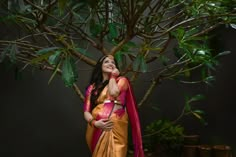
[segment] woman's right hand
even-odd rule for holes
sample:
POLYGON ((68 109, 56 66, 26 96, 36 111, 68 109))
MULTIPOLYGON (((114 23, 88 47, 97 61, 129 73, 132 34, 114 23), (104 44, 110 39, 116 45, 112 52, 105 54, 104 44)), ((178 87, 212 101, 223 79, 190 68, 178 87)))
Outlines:
POLYGON ((108 131, 112 129, 113 127, 113 122, 111 120, 107 119, 101 119, 97 121, 94 123, 94 126, 105 131, 108 131))

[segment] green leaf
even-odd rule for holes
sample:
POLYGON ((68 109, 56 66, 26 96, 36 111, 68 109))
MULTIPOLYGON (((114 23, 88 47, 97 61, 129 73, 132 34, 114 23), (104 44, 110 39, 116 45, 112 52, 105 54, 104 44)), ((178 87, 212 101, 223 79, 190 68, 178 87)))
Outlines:
POLYGON ((192 112, 195 117, 199 119, 202 119, 201 115, 197 114, 199 113, 193 112, 192 112))
POLYGON ((185 33, 185 32, 184 28, 181 27, 177 29, 175 33, 177 34, 175 34, 176 38, 180 41, 183 40, 185 33))
POLYGON ((213 76, 209 76, 205 78, 204 81, 205 83, 211 86, 213 81, 215 81, 215 77, 213 76))
POLYGON ((133 62, 133 69, 134 71, 138 71, 141 63, 141 55, 138 55, 133 62))
MULTIPOLYGON (((37 24, 37 21, 34 20, 26 17, 20 17, 21 22, 35 25, 37 24)), ((16 18, 16 20, 17 20, 17 19, 16 18)))
POLYGON ((203 117, 204 113, 205 115, 204 111, 200 110, 194 110, 193 112, 195 117, 197 117, 200 121, 202 123, 205 125, 207 125, 207 123, 203 117))
POLYGON ((5 58, 7 53, 10 51, 11 45, 7 45, 9 46, 5 47, 3 51, 0 56, 0 64, 5 58))
POLYGON ((96 37, 102 30, 102 25, 101 24, 97 24, 95 20, 93 19, 91 19, 90 22, 90 33, 94 36, 96 37))
POLYGON ((49 85, 57 73, 60 69, 59 69, 62 62, 62 60, 60 60, 60 61, 54 69, 53 73, 50 78, 48 82, 49 85))
POLYGON ((188 66, 184 72, 184 76, 186 77, 190 77, 191 75, 191 73, 189 69, 188 71, 188 66))
POLYGON ((121 70, 125 69, 126 65, 126 56, 122 53, 124 52, 118 51, 114 56, 117 62, 119 69, 121 70))
POLYGON ((187 112, 191 111, 191 107, 189 101, 189 97, 187 96, 185 96, 185 109, 184 107, 185 111, 186 112, 187 112))
POLYGON ((174 47, 173 49, 175 57, 180 58, 181 58, 183 54, 182 54, 181 50, 177 47, 174 47))
POLYGON ((147 65, 145 60, 143 56, 141 58, 140 68, 141 72, 145 73, 146 71, 147 73, 147 65))
POLYGON ((163 55, 159 55, 161 56, 159 58, 163 65, 166 66, 168 65, 168 62, 170 59, 163 55))
POLYGON ((119 23, 115 22, 113 23, 117 26, 116 27, 123 29, 127 28, 126 27, 126 25, 122 23, 119 23))
POLYGON ((185 112, 187 112, 191 111, 191 107, 189 103, 187 101, 185 104, 185 112))
POLYGON ((114 58, 115 56, 115 59, 117 62, 119 66, 119 68, 122 64, 122 54, 119 50, 116 54, 115 52, 114 58))
POLYGON ((110 23, 108 24, 109 30, 109 32, 112 38, 113 39, 117 37, 118 35, 118 33, 116 27, 114 23, 110 23))
POLYGON ((193 112, 197 113, 198 114, 204 114, 204 111, 200 110, 194 110, 193 112))
MULTIPOLYGON (((191 39, 195 39, 193 38, 188 38, 192 35, 193 35, 198 32, 198 29, 194 27, 195 28, 189 29, 191 30, 186 31, 183 37, 185 40, 191 39)), ((197 39, 197 38, 196 37, 196 39, 197 39)))
POLYGON ((202 100, 205 98, 204 95, 200 94, 198 94, 194 96, 189 100, 189 104, 191 102, 202 100))
POLYGON ((45 54, 41 55, 40 56, 35 58, 30 61, 31 64, 36 64, 44 60, 48 60, 48 57, 54 54, 56 52, 52 51, 48 51, 50 52, 44 53, 45 54))
POLYGON ((127 46, 132 48, 137 47, 137 44, 135 42, 129 41, 124 45, 128 45, 127 46))
POLYGON ((71 56, 67 56, 64 61, 63 63, 62 70, 62 78, 66 87, 71 87, 73 84, 74 83, 77 81, 78 75, 76 66, 75 61, 71 56))
POLYGON ((224 51, 222 52, 217 54, 215 57, 218 57, 227 55, 231 53, 231 51, 224 51))
POLYGON ((214 81, 215 79, 215 77, 213 76, 209 76, 205 78, 205 81, 214 81))
POLYGON ((15 21, 17 19, 17 15, 8 15, 0 18, 0 22, 6 22, 15 21))
POLYGON ((236 24, 232 24, 234 23, 230 24, 231 27, 235 29, 236 29, 236 24))
POLYGON ((76 19, 75 21, 78 21, 76 20, 81 21, 85 21, 85 17, 82 16, 74 11, 72 11, 72 13, 76 19))
POLYGON ((19 53, 18 49, 16 44, 12 44, 10 51, 9 57, 11 62, 14 63, 16 62, 16 54, 19 53))
MULTIPOLYGON (((138 47, 137 46, 134 42, 130 41, 128 42, 122 46, 121 52, 122 50, 122 52, 127 54, 130 53, 134 53, 129 50, 132 48, 138 47)), ((117 45, 117 44, 116 43, 116 45, 117 45)))
POLYGON ((61 16, 63 14, 66 6, 66 4, 68 0, 58 0, 58 6, 61 16))
POLYGON ((77 4, 72 7, 72 11, 77 10, 81 10, 88 5, 85 3, 87 3, 86 0, 82 1, 84 0, 82 0, 75 3, 77 4))
POLYGON ((49 48, 45 48, 40 50, 35 53, 38 55, 42 55, 47 53, 51 51, 57 50, 60 48, 58 47, 47 47, 49 48))
POLYGON ((18 0, 19 10, 20 13, 23 13, 26 9, 26 7, 23 0, 18 0))
POLYGON ((209 68, 215 71, 216 70, 213 64, 209 62, 206 62, 205 65, 209 68))
POLYGON ((49 55, 48 62, 52 65, 58 64, 56 63, 58 62, 61 52, 63 51, 57 50, 56 50, 54 54, 50 56, 49 55))

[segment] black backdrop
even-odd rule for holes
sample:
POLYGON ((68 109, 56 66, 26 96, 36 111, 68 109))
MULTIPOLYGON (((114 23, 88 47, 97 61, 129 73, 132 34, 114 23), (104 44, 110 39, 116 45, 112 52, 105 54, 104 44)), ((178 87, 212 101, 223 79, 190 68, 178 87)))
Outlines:
MULTIPOLYGON (((82 103, 72 89, 66 87, 58 76, 49 86, 47 83, 51 73, 43 71, 27 68, 23 73, 21 79, 15 80, 14 68, 9 68, 0 63, 0 157, 81 157, 89 157, 89 154, 84 135, 85 134, 86 124, 83 119, 82 108, 82 103)), ((234 119, 236 118, 235 112, 236 82, 235 66, 236 54, 236 41, 235 43, 236 30, 227 28, 218 30, 212 44, 219 49, 232 50, 231 54, 220 59, 220 64, 215 72, 216 80, 213 87, 181 85, 171 81, 164 81, 159 88, 157 88, 150 99, 148 104, 140 108, 141 122, 143 127, 152 120, 161 116, 164 117, 175 118, 180 109, 183 100, 182 93, 187 91, 194 94, 200 92, 206 94, 206 99, 197 105, 206 111, 206 119, 209 125, 203 126, 196 120, 191 117, 185 118, 182 122, 186 129, 186 134, 194 134, 196 133, 201 135, 201 143, 208 144, 229 144, 235 151, 236 147, 236 132, 234 119), (159 105, 163 112, 159 115, 151 107, 153 101, 159 105)), ((80 78, 82 83, 86 85, 89 74, 85 72, 80 78)), ((142 93, 138 93, 136 89, 142 87, 133 87, 138 100, 142 93)), ((6 35, 6 31, 2 30, 2 35, 6 35)))

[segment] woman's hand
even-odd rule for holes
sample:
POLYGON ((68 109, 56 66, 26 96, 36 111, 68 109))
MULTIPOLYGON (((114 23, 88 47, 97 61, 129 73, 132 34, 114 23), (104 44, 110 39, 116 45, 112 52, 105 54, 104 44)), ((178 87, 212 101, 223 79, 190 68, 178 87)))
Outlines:
POLYGON ((118 96, 120 92, 119 87, 118 87, 116 78, 118 77, 120 73, 118 69, 115 67, 114 67, 110 75, 110 78, 108 86, 108 90, 109 96, 114 98, 114 99, 118 96))
POLYGON ((111 73, 111 75, 119 76, 120 72, 119 71, 116 67, 114 67, 111 73))
POLYGON ((97 121, 94 123, 94 126, 105 131, 108 131, 112 129, 113 127, 113 122, 111 120, 107 119, 101 119, 97 121))

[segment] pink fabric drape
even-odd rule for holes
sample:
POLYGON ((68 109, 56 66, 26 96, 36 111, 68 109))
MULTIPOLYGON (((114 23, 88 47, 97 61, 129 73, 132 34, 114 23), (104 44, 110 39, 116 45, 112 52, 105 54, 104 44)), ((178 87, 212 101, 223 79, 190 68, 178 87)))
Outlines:
POLYGON ((126 95, 126 105, 127 111, 129 118, 132 130, 132 137, 134 148, 134 157, 144 157, 144 153, 142 143, 141 131, 140 122, 138 114, 137 107, 134 97, 132 88, 131 87, 129 82, 128 85, 128 89, 126 95))
MULTIPOLYGON (((110 103, 105 103, 104 106, 103 113, 102 115, 98 115, 96 118, 96 120, 104 119, 108 119, 112 111, 112 109, 114 105, 114 103, 112 102, 108 102, 110 103)), ((95 128, 92 140, 91 147, 92 152, 93 152, 100 137, 103 131, 103 130, 95 128)))

